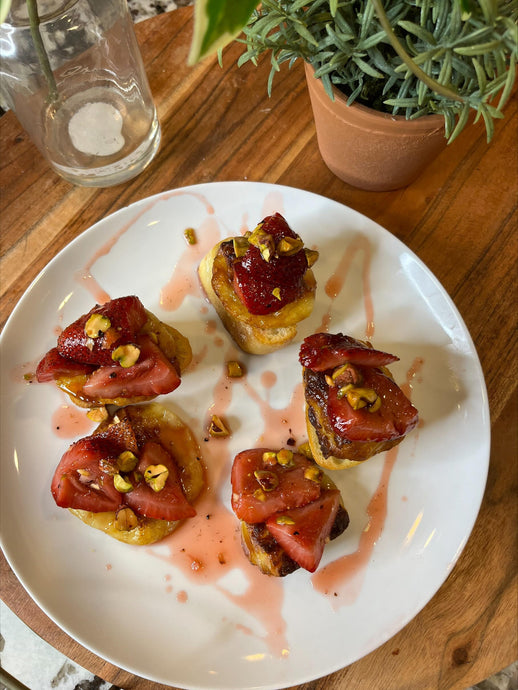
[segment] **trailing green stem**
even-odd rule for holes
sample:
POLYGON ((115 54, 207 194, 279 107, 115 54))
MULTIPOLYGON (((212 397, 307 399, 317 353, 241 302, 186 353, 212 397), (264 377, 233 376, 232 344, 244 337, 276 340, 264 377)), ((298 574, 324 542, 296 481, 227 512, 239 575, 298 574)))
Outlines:
POLYGON ((379 20, 388 38, 394 49, 401 58, 410 71, 421 81, 429 87, 434 92, 452 100, 464 103, 464 99, 459 94, 436 81, 420 68, 408 54, 396 36, 383 7, 381 0, 371 0, 379 20))
POLYGON ((48 86, 49 94, 48 98, 50 103, 54 103, 58 101, 59 97, 57 86, 44 44, 40 32, 40 21, 37 6, 37 0, 26 0, 29 19, 30 29, 33 40, 40 65, 48 86))

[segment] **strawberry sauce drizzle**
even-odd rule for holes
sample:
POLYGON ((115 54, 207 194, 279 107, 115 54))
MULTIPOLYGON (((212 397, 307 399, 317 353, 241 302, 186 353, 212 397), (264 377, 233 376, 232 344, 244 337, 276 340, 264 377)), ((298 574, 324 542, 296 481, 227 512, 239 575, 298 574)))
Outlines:
POLYGON ((325 313, 322 319, 321 325, 317 332, 328 332, 331 319, 331 309, 334 301, 342 291, 354 258, 360 250, 363 254, 362 277, 362 284, 364 296, 364 305, 366 320, 365 336, 369 339, 373 337, 375 329, 374 316, 374 310, 370 282, 370 270, 372 254, 372 249, 368 238, 359 235, 352 240, 347 246, 335 271, 328 279, 325 285, 325 292, 331 301, 329 308, 325 313))

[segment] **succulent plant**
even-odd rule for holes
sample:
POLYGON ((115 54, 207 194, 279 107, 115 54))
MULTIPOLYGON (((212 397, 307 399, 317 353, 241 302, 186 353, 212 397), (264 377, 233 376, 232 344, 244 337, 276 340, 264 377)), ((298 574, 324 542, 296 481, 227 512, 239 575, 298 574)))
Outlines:
POLYGON ((283 62, 292 64, 298 57, 311 64, 332 99, 334 86, 346 94, 349 104, 357 101, 378 110, 403 115, 410 119, 433 113, 444 115, 446 136, 452 141, 469 121, 471 112, 475 111, 475 120, 484 119, 488 142, 493 134, 494 119, 503 117, 502 110, 513 89, 518 55, 518 0, 263 0, 244 29, 246 50, 239 60, 240 65, 248 61, 256 62, 261 54, 269 52, 272 66, 267 88, 270 93, 274 76, 283 62))

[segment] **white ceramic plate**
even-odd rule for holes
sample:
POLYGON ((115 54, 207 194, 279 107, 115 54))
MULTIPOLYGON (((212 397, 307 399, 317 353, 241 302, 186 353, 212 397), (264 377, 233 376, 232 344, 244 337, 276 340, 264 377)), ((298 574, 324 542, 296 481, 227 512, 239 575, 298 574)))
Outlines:
MULTIPOLYGON (((97 223, 63 250, 34 281, 14 311, 2 335, 1 527, 3 551, 17 576, 39 606, 67 633, 98 655, 138 675, 183 688, 281 688, 319 677, 352 663, 392 637, 428 602, 452 569, 472 529, 484 492, 489 456, 489 420, 485 386, 475 349, 461 317, 438 281, 410 250, 378 224, 335 202, 300 190, 263 184, 235 182, 195 186, 145 199, 97 223), (56 331, 90 309, 104 290, 111 298, 136 293, 148 308, 186 333, 192 344, 196 362, 178 390, 161 400, 189 424, 199 440, 212 487, 191 529, 183 528, 159 545, 134 548, 114 541, 54 505, 49 488, 55 465, 73 439, 64 396, 49 384, 25 383, 23 376, 55 342, 56 331), (405 385, 420 413, 421 423, 392 456, 379 455, 357 468, 334 474, 352 518, 349 530, 326 547, 322 566, 345 556, 348 569, 326 595, 319 591, 322 581, 301 570, 282 580, 262 576, 240 554, 235 518, 228 511, 230 462, 237 451, 258 445, 284 446, 291 435, 298 444, 306 440, 297 356, 301 338, 319 329, 328 315, 330 332, 341 331, 362 339, 369 334, 375 347, 400 355, 392 370, 398 383, 405 385), (202 255, 221 237, 239 234, 273 211, 281 212, 309 246, 317 247, 321 256, 315 267, 318 288, 314 314, 300 325, 297 341, 275 354, 257 358, 239 354, 200 291, 195 270, 202 255), (206 420, 211 413, 222 414, 233 429, 231 439, 204 441, 206 420), (248 372, 245 381, 226 383, 222 372, 227 358, 240 358, 248 372), (387 515, 383 518, 383 492, 371 502, 381 481, 388 476, 387 515), (189 247, 182 235, 187 226, 196 229, 199 244, 189 247), (327 281, 333 275, 345 281, 335 296, 327 281), (213 564, 215 544, 219 539, 225 563, 213 564)), ((90 433, 83 413, 75 413, 76 434, 90 433)))

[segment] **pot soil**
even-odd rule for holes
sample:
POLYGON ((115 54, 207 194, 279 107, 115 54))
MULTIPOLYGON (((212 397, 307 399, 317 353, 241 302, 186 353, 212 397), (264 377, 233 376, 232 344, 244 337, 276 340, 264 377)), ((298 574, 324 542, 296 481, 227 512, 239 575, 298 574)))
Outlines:
POLYGON ((342 180, 358 188, 375 191, 388 191, 409 185, 441 151, 446 145, 443 116, 429 115, 413 120, 376 111, 356 103, 347 107, 345 96, 338 90, 334 88, 334 102, 329 98, 320 80, 314 78, 314 69, 305 62, 306 78, 315 122, 320 153, 327 167, 342 180))

